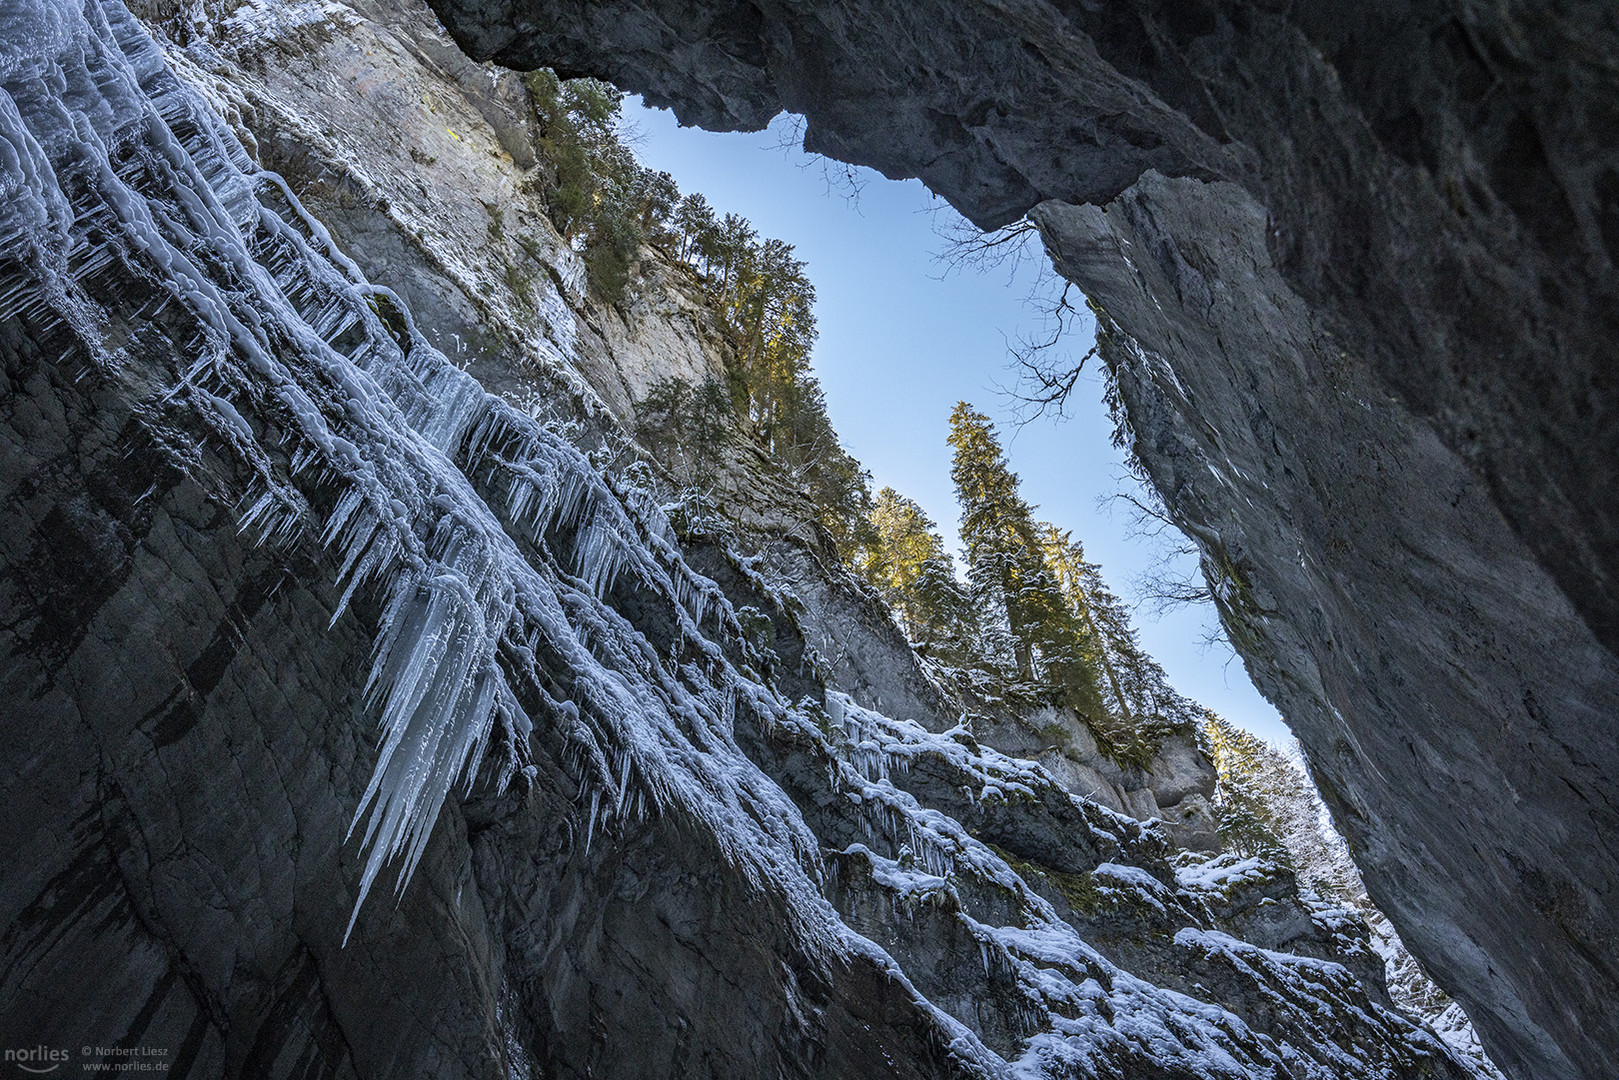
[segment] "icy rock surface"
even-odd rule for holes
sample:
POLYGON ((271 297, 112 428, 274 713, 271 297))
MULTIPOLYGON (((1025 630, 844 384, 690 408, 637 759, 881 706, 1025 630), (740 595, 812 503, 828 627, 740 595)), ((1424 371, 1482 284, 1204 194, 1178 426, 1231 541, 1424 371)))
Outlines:
POLYGON ((1268 921, 1265 941, 1240 939, 1241 881, 1215 895, 1178 880, 1162 833, 1071 795, 1040 766, 870 711, 837 692, 788 693, 747 641, 721 588, 690 569, 654 506, 529 415, 492 396, 423 336, 400 298, 362 273, 278 176, 264 171, 117 2, 12 4, 0 25, 0 350, 7 382, 0 436, 0 603, 6 839, 0 1037, 9 1045, 159 1048, 173 1076, 870 1076, 1464 1077, 1467 1071, 1435 1035, 1385 1008, 1375 972, 1357 974, 1360 939, 1276 889, 1262 899, 1298 917, 1268 921))

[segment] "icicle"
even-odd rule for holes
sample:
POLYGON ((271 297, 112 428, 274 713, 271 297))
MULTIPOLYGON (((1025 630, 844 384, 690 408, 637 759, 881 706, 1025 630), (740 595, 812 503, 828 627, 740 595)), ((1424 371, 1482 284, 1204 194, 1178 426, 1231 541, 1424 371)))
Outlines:
MULTIPOLYGON (((484 390, 421 337, 399 299, 369 284, 279 177, 257 172, 228 129, 165 69, 157 48, 120 5, 92 2, 62 9, 80 37, 67 44, 28 40, 12 44, 41 64, 97 62, 96 77, 69 80, 82 101, 67 140, 55 114, 35 133, 9 94, 0 91, 0 132, 8 146, 5 254, 38 271, 27 285, 0 282, 0 311, 68 324, 79 341, 60 350, 68 374, 115 362, 101 354, 100 310, 78 290, 115 251, 161 292, 140 307, 141 324, 172 335, 142 358, 155 385, 185 386, 170 400, 220 436, 237 475, 257 478, 233 500, 243 532, 260 544, 322 546, 334 570, 334 625, 362 590, 375 590, 378 625, 363 696, 379 728, 376 762, 350 822, 364 859, 349 934, 384 865, 395 865, 399 891, 409 884, 444 802, 460 782, 469 791, 486 752, 503 755, 491 775, 503 787, 526 754, 531 723, 516 702, 546 693, 535 658, 567 668, 572 696, 545 712, 590 797, 586 847, 615 814, 639 816, 673 806, 714 835, 725 856, 751 880, 799 896, 817 848, 791 803, 728 740, 739 679, 715 644, 702 642, 703 662, 675 668, 651 656, 632 628, 598 601, 629 573, 693 619, 686 636, 724 599, 683 564, 665 518, 633 492, 620 498, 576 448, 484 390), (56 181, 57 168, 69 168, 92 205, 76 209, 56 181), (91 216, 115 241, 91 252, 81 242, 91 216), (716 693, 728 695, 718 720, 709 706, 716 693)), ((785 913, 811 941, 832 941, 818 908, 796 904, 785 913)))
POLYGON ((722 730, 728 731, 734 731, 738 698, 738 693, 735 685, 726 687, 721 697, 721 701, 719 718, 722 730))
POLYGON ((587 836, 585 848, 586 855, 590 853, 591 846, 599 805, 600 794, 599 790, 592 790, 590 807, 587 819, 587 836))
POLYGON ((614 531, 600 520, 600 516, 593 516, 591 520, 579 529, 573 548, 578 573, 594 596, 601 597, 611 589, 625 560, 620 541, 614 531))

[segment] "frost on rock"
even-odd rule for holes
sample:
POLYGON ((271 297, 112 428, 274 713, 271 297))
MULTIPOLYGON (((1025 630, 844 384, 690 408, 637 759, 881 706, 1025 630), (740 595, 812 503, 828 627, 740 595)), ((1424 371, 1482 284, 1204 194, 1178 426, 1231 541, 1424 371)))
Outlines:
MULTIPOLYGON (((888 949, 925 998, 965 1022, 975 1037, 1024 1076, 1369 1077, 1474 1075, 1435 1035, 1380 1002, 1343 962, 1262 948, 1229 935, 1207 905, 1214 896, 1277 880, 1275 865, 1225 856, 1175 869, 1157 831, 1070 794, 1040 766, 984 748, 963 728, 937 733, 863 709, 843 694, 828 693, 824 709, 802 702, 769 737, 779 754, 820 758, 826 786, 794 793, 824 844, 848 841, 832 855, 831 897, 848 925, 888 949), (1010 804, 1025 825, 1046 817, 1070 848, 1048 846, 1048 832, 1007 829, 996 813, 1010 804), (844 806, 837 819, 825 807, 844 806)), ((1312 909, 1299 902, 1293 910, 1312 927, 1312 909)))
POLYGON ((687 681, 671 677, 598 599, 625 576, 679 602, 682 633, 694 638, 714 589, 687 571, 656 517, 633 513, 580 452, 483 389, 427 343, 391 292, 368 284, 275 175, 257 171, 227 128, 164 65, 156 47, 121 5, 111 3, 77 14, 45 3, 13 6, 0 67, 9 91, 0 97, 6 219, 0 318, 27 320, 40 341, 55 335, 85 351, 98 377, 164 384, 149 395, 149 410, 182 410, 235 457, 238 526, 260 544, 318 543, 332 551, 340 593, 334 623, 362 588, 382 600, 366 692, 382 727, 376 765, 354 817, 367 853, 355 914, 387 861, 397 857, 404 889, 452 784, 472 780, 497 722, 521 756, 531 722, 512 687, 539 688, 544 663, 570 671, 573 697, 557 706, 591 782, 593 820, 678 804, 727 839, 739 866, 758 877, 795 873, 814 842, 793 830, 763 780, 694 748, 675 720, 716 727, 727 674, 687 681), (124 271, 155 286, 138 332, 167 339, 116 342, 80 280, 103 268, 116 251, 124 271), (53 94, 63 79, 79 94, 74 124, 63 123, 53 94), (118 239, 95 248, 86 237, 91 226, 118 239))
POLYGON ((1469 1075, 1439 1040, 1377 1002, 1342 963, 1291 956, 1238 940, 1213 923, 1207 896, 1255 871, 1235 862, 1174 871, 1163 833, 1067 793, 1041 766, 984 749, 964 727, 937 734, 867 709, 841 694, 793 703, 725 658, 746 636, 727 597, 686 566, 667 522, 647 495, 618 488, 562 437, 486 391, 427 342, 396 295, 368 281, 276 176, 258 171, 222 121, 165 66, 154 43, 116 0, 73 6, 16 0, 0 10, 0 318, 26 328, 32 347, 84 379, 126 394, 155 441, 225 507, 252 542, 315 554, 335 588, 331 617, 376 619, 364 697, 381 731, 375 762, 352 818, 364 855, 349 933, 385 866, 405 889, 447 797, 488 777, 497 789, 529 766, 530 733, 544 728, 579 778, 586 850, 616 821, 669 812, 714 840, 730 872, 780 902, 789 933, 810 957, 863 957, 878 965, 947 1038, 951 1067, 964 1076, 1353 1078, 1469 1075), (656 645, 625 614, 630 596, 668 631, 656 645))

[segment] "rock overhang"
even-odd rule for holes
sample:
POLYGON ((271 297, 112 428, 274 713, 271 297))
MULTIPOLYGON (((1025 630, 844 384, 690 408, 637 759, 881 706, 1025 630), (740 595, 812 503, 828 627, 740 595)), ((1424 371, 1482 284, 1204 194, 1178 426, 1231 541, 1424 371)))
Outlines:
POLYGON ((1141 457, 1172 509, 1225 577, 1224 617, 1258 682, 1291 714, 1341 823, 1367 854, 1368 879, 1433 967, 1476 985, 1454 985, 1509 1070, 1539 1077, 1611 1074, 1619 1035, 1615 944, 1588 919, 1619 874, 1601 838, 1613 825, 1619 757, 1611 734, 1619 642, 1619 398, 1606 371, 1619 316, 1619 149, 1613 142, 1619 33, 1611 10, 1434 2, 1278 5, 1266 3, 701 3, 655 0, 576 7, 542 0, 436 0, 442 20, 474 57, 604 77, 705 128, 759 128, 781 109, 805 115, 808 149, 925 183, 981 227, 995 228, 1034 209, 1062 270, 1103 306, 1141 457), (1489 893, 1486 905, 1403 863, 1436 842, 1476 851, 1461 879, 1489 893), (1482 808, 1448 831, 1422 822, 1440 789, 1476 791, 1482 808), (1235 295, 1227 313, 1281 307, 1291 312, 1275 332, 1221 324, 1214 308, 1235 295), (1207 464, 1268 478, 1235 495, 1209 488, 1207 464), (1379 780, 1379 756, 1408 753, 1419 765, 1379 780), (1103 206, 1110 219, 1077 226, 1071 209, 1103 206), (1357 558, 1354 545, 1404 552, 1399 559, 1357 558), (1151 178, 1218 182, 1212 195, 1151 178), (1365 605, 1407 606, 1384 624, 1365 605), (1539 963, 1515 954, 1534 941, 1539 963))

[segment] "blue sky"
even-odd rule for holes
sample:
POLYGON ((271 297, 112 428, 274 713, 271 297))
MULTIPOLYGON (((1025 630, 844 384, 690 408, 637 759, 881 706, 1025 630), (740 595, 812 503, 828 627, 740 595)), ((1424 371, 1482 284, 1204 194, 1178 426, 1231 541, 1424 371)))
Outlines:
MULTIPOLYGON (((950 271, 934 257, 947 245, 937 230, 956 215, 915 180, 899 182, 811 157, 798 148, 791 121, 781 116, 765 133, 715 134, 678 126, 671 112, 648 109, 632 97, 623 111, 641 162, 672 174, 684 192, 702 192, 718 212, 740 212, 764 235, 793 243, 816 288, 820 338, 813 356, 834 425, 848 449, 872 472, 875 486, 890 486, 921 503, 955 549, 958 511, 949 477, 948 414, 958 400, 966 400, 996 420, 1008 456, 1040 518, 1072 530, 1120 597, 1136 599, 1135 580, 1161 557, 1164 544, 1133 535, 1130 516, 1109 497, 1134 485, 1124 475, 1121 453, 1111 446, 1099 377, 1088 373, 1070 402, 1068 420, 1040 419, 1018 429, 1011 400, 997 388, 1015 381, 1008 365, 1008 342, 1041 334, 1045 323, 1027 301, 1044 259, 1033 260, 1014 276, 1007 268, 950 271)), ((1144 646, 1163 664, 1176 688, 1268 740, 1291 738, 1276 712, 1253 688, 1241 663, 1224 644, 1206 644, 1215 620, 1211 609, 1183 609, 1156 619, 1149 604, 1136 614, 1144 646)), ((1088 323, 1067 346, 1076 358, 1091 344, 1088 323)))

